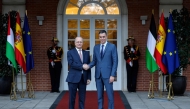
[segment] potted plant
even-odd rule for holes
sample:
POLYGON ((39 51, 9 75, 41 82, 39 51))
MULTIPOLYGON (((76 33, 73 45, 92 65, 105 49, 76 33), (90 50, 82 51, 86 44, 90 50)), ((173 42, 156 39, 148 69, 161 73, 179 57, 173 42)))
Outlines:
POLYGON ((176 39, 180 61, 180 65, 179 68, 176 69, 174 73, 172 73, 172 79, 171 77, 172 84, 174 95, 183 95, 186 89, 187 82, 186 81, 186 76, 183 76, 183 71, 186 70, 187 67, 190 63, 189 59, 190 57, 190 48, 189 50, 190 44, 190 20, 189 13, 187 8, 183 7, 178 13, 177 9, 172 12, 173 21, 175 32, 176 39))
MULTIPOLYGON (((12 76, 12 67, 8 65, 8 60, 6 56, 5 57, 6 52, 6 48, 7 36, 7 24, 8 14, 0 14, 1 15, 0 18, 0 94, 10 94, 11 88, 11 84, 13 79, 12 76)), ((15 21, 16 15, 16 11, 13 11, 10 13, 11 17, 11 29, 12 27, 14 33, 15 30, 15 25, 16 19, 15 21)))

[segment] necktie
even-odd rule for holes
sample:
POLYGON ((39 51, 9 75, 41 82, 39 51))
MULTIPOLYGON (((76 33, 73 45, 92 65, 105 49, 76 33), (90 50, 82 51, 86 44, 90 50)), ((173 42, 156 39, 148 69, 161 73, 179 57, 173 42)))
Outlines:
POLYGON ((83 50, 79 49, 79 54, 81 61, 82 62, 83 62, 82 55, 81 51, 83 50))
POLYGON ((103 52, 104 45, 102 45, 101 52, 101 60, 103 57, 104 52, 103 54, 104 50, 103 52))

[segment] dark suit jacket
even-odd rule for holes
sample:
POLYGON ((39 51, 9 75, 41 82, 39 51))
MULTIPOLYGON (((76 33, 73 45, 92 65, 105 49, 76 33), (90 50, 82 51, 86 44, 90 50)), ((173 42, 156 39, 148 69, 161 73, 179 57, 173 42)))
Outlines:
POLYGON ((91 80, 91 69, 87 70, 84 70, 83 68, 83 64, 88 64, 90 63, 90 59, 89 52, 84 50, 82 50, 83 58, 83 62, 81 62, 80 57, 77 50, 75 49, 77 48, 74 48, 70 50, 67 53, 67 58, 69 66, 69 70, 68 75, 66 79, 66 82, 76 83, 80 82, 82 74, 82 70, 83 72, 84 82, 87 83, 87 79, 91 80))

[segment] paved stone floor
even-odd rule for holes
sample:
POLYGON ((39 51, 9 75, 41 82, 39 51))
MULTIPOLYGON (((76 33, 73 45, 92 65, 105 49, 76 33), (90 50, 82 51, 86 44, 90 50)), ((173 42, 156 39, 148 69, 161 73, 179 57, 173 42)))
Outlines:
MULTIPOLYGON (((190 109, 190 92, 185 92, 184 96, 174 96, 174 100, 170 100, 170 102, 167 98, 167 93, 163 94, 163 97, 159 97, 159 96, 160 95, 155 93, 155 98, 153 99, 148 99, 148 92, 145 92, 139 91, 135 93, 131 93, 127 92, 124 91, 124 95, 125 95, 132 109, 190 109)), ((37 91, 36 93, 35 91, 35 98, 33 99, 29 99, 26 93, 25 98, 21 98, 20 95, 17 95, 17 98, 19 98, 15 101, 10 99, 9 95, 0 95, 0 109, 49 109, 59 95, 60 93, 41 92, 37 91)))
POLYGON ((168 93, 166 92, 162 94, 157 93, 153 94, 156 96, 152 99, 148 99, 148 92, 140 92, 132 93, 124 92, 125 96, 126 96, 129 103, 132 109, 190 109, 190 92, 185 92, 184 96, 174 96, 174 99, 173 100, 169 100, 167 99, 168 93), (162 95, 162 97, 159 97, 159 95, 162 95))

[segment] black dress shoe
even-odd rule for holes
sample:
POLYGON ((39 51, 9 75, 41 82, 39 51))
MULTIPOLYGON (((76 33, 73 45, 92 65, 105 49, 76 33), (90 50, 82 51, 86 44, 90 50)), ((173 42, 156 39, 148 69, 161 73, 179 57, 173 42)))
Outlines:
POLYGON ((60 93, 60 91, 57 91, 55 92, 60 93))
POLYGON ((53 93, 53 91, 50 91, 50 93, 53 93))

